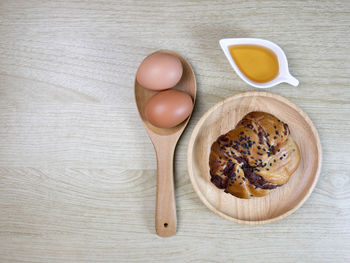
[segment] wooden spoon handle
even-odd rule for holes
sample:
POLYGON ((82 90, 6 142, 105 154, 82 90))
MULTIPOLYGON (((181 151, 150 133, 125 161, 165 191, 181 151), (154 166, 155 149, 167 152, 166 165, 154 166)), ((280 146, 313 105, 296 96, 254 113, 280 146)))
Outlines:
POLYGON ((157 185, 156 202, 155 225, 156 231, 159 236, 164 237, 168 237, 174 235, 176 232, 177 223, 176 214, 176 205, 174 191, 173 164, 173 160, 175 147, 170 147, 167 145, 163 145, 163 147, 157 147, 156 151, 157 159, 157 185))

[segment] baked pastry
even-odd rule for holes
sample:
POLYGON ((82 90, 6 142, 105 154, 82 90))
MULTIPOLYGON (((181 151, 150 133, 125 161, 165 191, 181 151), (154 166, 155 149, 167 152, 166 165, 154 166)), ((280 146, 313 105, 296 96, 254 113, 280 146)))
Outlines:
POLYGON ((268 194, 274 189, 288 182, 291 175, 297 169, 300 159, 300 153, 297 145, 291 136, 288 125, 270 114, 263 112, 251 112, 245 116, 237 125, 234 129, 225 134, 220 136, 212 145, 209 160, 211 182, 221 189, 225 189, 226 192, 240 198, 248 198, 264 196, 268 194))

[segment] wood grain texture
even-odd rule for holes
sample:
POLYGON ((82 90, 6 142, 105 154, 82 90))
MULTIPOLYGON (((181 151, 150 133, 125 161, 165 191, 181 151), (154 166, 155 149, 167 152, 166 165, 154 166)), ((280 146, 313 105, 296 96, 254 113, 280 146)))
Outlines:
POLYGON ((164 262, 166 258, 170 262, 246 262, 350 262, 350 172, 350 56, 349 51, 350 1, 219 1, 75 1, 1 0, 0 8, 0 262, 164 262), (269 90, 284 96, 302 108, 311 118, 319 132, 324 153, 320 180, 310 198, 296 213, 279 222, 262 226, 244 226, 221 219, 204 206, 193 191, 186 168, 186 153, 189 137, 196 123, 205 111, 221 99, 240 92, 255 90, 244 83, 233 71, 219 47, 218 40, 224 37, 259 37, 271 40, 282 47, 288 58, 291 74, 300 80, 300 84, 296 89, 284 83, 269 90), (196 73, 198 90, 195 110, 186 130, 179 141, 175 155, 175 192, 177 205, 178 233, 170 239, 159 239, 154 230, 156 163, 153 147, 138 116, 133 93, 134 77, 139 64, 146 55, 158 49, 169 49, 178 52, 188 60, 196 73))

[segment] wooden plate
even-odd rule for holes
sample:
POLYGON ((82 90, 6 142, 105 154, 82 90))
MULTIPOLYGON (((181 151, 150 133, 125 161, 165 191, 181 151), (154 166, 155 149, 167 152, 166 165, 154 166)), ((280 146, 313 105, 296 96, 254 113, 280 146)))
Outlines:
POLYGON ((281 96, 265 92, 248 92, 232 96, 216 104, 206 112, 196 125, 191 136, 188 148, 188 168, 191 181, 195 191, 206 206, 215 213, 226 219, 239 223, 253 225, 270 223, 286 217, 298 209, 310 195, 316 184, 321 169, 322 151, 318 133, 309 117, 297 106, 281 96), (209 165, 209 154, 212 143, 221 135, 234 128, 238 122, 243 116, 252 111, 264 111, 274 115, 289 125, 292 136, 298 144, 301 154, 301 160, 298 168, 292 175, 288 183, 274 190, 268 196, 250 199, 241 199, 225 193, 210 182, 209 165))

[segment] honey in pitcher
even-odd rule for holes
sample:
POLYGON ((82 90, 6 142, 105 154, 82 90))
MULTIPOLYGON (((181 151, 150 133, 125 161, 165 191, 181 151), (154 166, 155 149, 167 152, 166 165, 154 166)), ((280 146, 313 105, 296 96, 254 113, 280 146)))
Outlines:
POLYGON ((276 78, 279 72, 279 68, 278 59, 275 53, 271 50, 263 46, 257 45, 245 44, 247 45, 233 45, 229 47, 229 51, 238 68, 246 77, 252 81, 259 83, 265 83, 270 81, 276 78))

